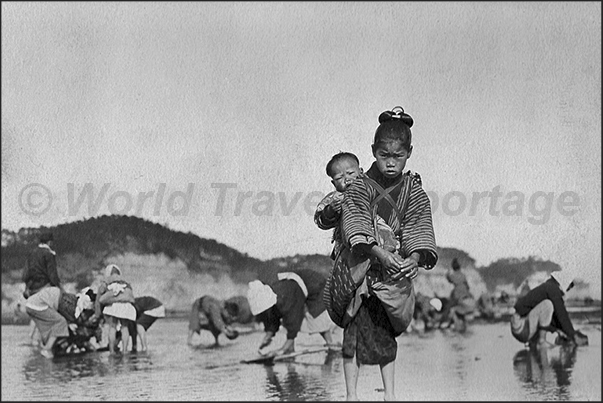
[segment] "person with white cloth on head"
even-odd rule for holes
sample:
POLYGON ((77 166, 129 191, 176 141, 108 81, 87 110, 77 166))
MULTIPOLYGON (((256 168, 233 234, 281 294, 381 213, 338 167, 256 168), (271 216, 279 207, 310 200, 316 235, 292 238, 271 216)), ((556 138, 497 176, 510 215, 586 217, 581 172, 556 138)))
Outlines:
POLYGON ((117 330, 121 330, 121 351, 124 355, 128 350, 130 335, 127 321, 135 322, 137 314, 134 304, 135 300, 132 287, 128 282, 123 279, 121 270, 116 264, 110 264, 105 267, 104 273, 105 277, 98 288, 97 297, 95 303, 95 316, 101 316, 101 311, 108 326, 108 338, 110 355, 115 353, 116 334, 117 330))
POLYGON ((565 305, 563 297, 574 285, 575 278, 570 272, 564 271, 551 272, 550 277, 543 283, 531 290, 525 295, 518 299, 514 307, 515 311, 510 321, 512 335, 519 341, 540 348, 547 347, 546 336, 547 332, 557 332, 562 339, 573 345, 588 345, 588 339, 586 335, 574 329, 565 305))
POLYGON ((259 348, 260 351, 269 345, 282 324, 287 332, 287 338, 285 342, 279 349, 264 354, 274 356, 294 352, 294 342, 299 331, 310 334, 319 333, 324 339, 329 347, 335 347, 332 337, 332 332, 335 327, 328 314, 322 298, 322 294, 326 283, 326 276, 316 271, 308 269, 301 269, 293 271, 278 273, 278 280, 270 284, 266 284, 258 280, 250 282, 247 296, 252 313, 264 326, 265 336, 259 348))

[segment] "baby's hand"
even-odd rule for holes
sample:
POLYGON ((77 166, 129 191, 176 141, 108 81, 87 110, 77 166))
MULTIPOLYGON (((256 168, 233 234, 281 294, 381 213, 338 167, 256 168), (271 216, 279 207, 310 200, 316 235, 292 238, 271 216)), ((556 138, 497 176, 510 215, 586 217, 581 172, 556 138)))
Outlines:
POLYGON ((341 213, 342 206, 344 195, 344 194, 340 192, 336 192, 330 204, 331 208, 337 213, 341 213))
POLYGON ((341 214, 342 206, 342 200, 333 200, 330 205, 331 209, 338 214, 341 214))

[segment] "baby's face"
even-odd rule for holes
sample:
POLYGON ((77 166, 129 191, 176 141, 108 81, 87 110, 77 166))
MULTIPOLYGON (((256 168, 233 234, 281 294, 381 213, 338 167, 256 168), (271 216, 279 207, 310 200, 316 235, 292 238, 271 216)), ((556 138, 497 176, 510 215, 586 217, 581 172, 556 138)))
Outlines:
POLYGON ((349 158, 345 158, 334 163, 331 168, 331 173, 332 183, 338 192, 344 192, 348 186, 353 180, 357 178, 362 171, 358 164, 353 159, 349 158))

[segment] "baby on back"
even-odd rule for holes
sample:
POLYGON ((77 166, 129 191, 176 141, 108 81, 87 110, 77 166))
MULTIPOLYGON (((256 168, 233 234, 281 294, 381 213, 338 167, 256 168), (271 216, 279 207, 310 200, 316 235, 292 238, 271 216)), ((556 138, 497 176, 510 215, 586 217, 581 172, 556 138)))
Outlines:
MULTIPOLYGON (((327 194, 318 205, 315 212, 314 219, 317 226, 322 229, 327 229, 334 228, 332 240, 334 246, 331 257, 334 260, 343 247, 343 242, 339 223, 341 215, 342 204, 345 192, 349 185, 356 179, 363 174, 363 170, 360 166, 359 160, 355 154, 348 152, 341 152, 332 156, 326 167, 326 173, 330 177, 335 190, 327 194)), ((398 251, 400 247, 400 243, 391 227, 387 224, 383 218, 375 214, 374 227, 377 240, 380 246, 389 251, 394 252, 398 251)))

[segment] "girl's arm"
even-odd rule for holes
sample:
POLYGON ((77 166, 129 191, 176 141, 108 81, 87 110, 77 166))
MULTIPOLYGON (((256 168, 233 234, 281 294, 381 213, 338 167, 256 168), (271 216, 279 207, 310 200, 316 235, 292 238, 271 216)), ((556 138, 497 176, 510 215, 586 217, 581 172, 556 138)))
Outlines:
POLYGON ((416 253, 418 257, 418 265, 428 270, 434 267, 438 259, 434 234, 430 201, 427 195, 421 186, 420 176, 417 175, 413 180, 408 206, 403 223, 401 241, 401 249, 404 256, 410 256, 416 253))
MULTIPOLYGON (((418 275, 418 262, 420 258, 418 253, 413 253, 408 258, 403 259, 396 253, 392 253, 376 245, 371 245, 368 249, 368 254, 377 258, 390 276, 395 280, 397 280, 406 277, 413 279, 418 275)), ((367 245, 362 247, 366 249, 367 245)))
MULTIPOLYGON (((396 253, 390 252, 379 246, 374 234, 372 215, 370 206, 371 196, 366 185, 363 181, 354 181, 346 191, 346 196, 343 201, 342 218, 342 231, 344 240, 351 248, 353 253, 359 256, 373 256, 377 258, 381 264, 390 275, 398 274, 402 268, 403 260, 401 256, 396 253)), ((402 275, 408 273, 405 271, 402 275)))

